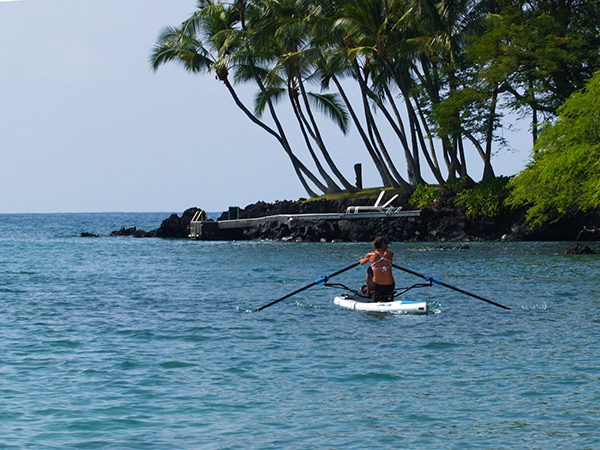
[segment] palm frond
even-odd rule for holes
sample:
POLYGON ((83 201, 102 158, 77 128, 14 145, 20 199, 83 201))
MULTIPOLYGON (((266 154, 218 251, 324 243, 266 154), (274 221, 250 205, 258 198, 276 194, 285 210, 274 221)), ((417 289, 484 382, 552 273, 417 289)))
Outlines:
POLYGON ((312 104, 320 111, 331 119, 340 129, 344 134, 348 134, 350 121, 348 112, 344 104, 339 99, 338 95, 330 93, 308 93, 308 97, 312 104))
POLYGON ((254 112, 257 117, 261 117, 265 110, 267 106, 269 100, 276 103, 284 97, 286 93, 286 89, 282 88, 269 87, 266 94, 259 90, 255 95, 255 105, 254 112))

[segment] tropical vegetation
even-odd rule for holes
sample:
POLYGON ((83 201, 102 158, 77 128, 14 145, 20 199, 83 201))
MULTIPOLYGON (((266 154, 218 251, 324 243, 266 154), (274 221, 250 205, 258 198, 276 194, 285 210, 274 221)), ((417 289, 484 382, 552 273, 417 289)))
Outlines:
POLYGON ((558 117, 541 131, 533 153, 533 160, 511 183, 511 196, 509 202, 513 205, 527 205, 527 219, 533 225, 539 225, 550 222, 554 222, 569 215, 586 212, 600 207, 600 70, 587 84, 585 89, 572 95, 558 110, 558 117))
POLYGON ((496 179, 491 156, 505 147, 502 132, 508 113, 514 112, 529 122, 533 142, 537 141, 539 128, 554 117, 558 108, 573 93, 582 88, 600 66, 600 34, 599 30, 600 4, 597 0, 330 0, 303 0, 199 0, 195 11, 178 26, 163 28, 151 53, 150 62, 155 71, 165 63, 176 62, 192 73, 215 75, 247 118, 277 140, 309 196, 358 189, 339 168, 331 150, 342 140, 326 133, 325 120, 332 120, 344 135, 353 127, 381 179, 381 186, 413 191, 430 178, 442 187, 455 179, 473 180, 470 155, 477 155, 482 182, 496 179), (243 99, 237 87, 250 84, 257 92, 251 102, 243 99), (282 112, 282 101, 291 106, 293 123, 282 112), (299 140, 290 139, 292 127, 303 137, 299 140))

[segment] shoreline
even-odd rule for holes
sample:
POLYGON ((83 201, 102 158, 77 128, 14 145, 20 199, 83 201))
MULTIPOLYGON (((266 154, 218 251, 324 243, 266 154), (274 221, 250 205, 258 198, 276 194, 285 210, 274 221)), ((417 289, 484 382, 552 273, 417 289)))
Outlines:
MULTIPOLYGON (((539 241, 592 242, 600 240, 600 210, 574 216, 532 230, 525 224, 525 208, 510 211, 495 217, 467 218, 463 209, 446 202, 432 207, 422 208, 417 217, 359 218, 355 220, 306 220, 284 223, 280 221, 266 222, 259 221, 254 225, 234 230, 221 230, 217 223, 231 219, 231 211, 223 211, 217 221, 208 218, 204 223, 208 231, 201 240, 276 240, 300 242, 322 242, 326 241, 353 242, 369 242, 377 235, 386 235, 391 241, 418 242, 524 241, 539 241)), ((342 200, 321 200, 307 202, 286 200, 269 203, 260 201, 240 209, 236 219, 250 219, 281 215, 328 214, 345 212, 348 207, 375 203, 376 199, 342 200)), ((112 231, 111 236, 154 237, 180 239, 189 239, 191 220, 203 210, 197 207, 192 207, 183 212, 180 216, 174 213, 164 220, 158 229, 149 231, 139 230, 135 227, 112 231)), ((404 200, 400 204, 405 212, 414 209, 404 200)))

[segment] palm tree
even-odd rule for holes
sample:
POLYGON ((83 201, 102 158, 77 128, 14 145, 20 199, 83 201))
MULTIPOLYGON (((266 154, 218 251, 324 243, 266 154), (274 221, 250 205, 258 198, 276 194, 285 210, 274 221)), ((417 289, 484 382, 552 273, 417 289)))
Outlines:
MULTIPOLYGON (((268 87, 267 92, 274 99, 279 99, 286 92, 309 152, 317 169, 332 191, 340 189, 326 171, 313 148, 313 143, 318 148, 328 167, 345 188, 352 191, 356 189, 343 175, 334 162, 326 146, 313 110, 314 106, 333 120, 345 134, 348 129, 348 116, 342 105, 338 101, 335 95, 310 92, 306 88, 306 81, 311 79, 314 51, 310 46, 309 40, 311 3, 304 0, 264 0, 254 2, 256 9, 260 11, 249 26, 252 31, 254 52, 268 65, 263 76, 268 87)), ((265 104, 265 97, 261 91, 258 96, 256 112, 262 114, 265 104)))
POLYGON ((427 92, 426 98, 429 103, 429 119, 438 125, 438 133, 442 142, 450 178, 457 176, 468 177, 463 139, 470 141, 484 162, 484 179, 494 178, 491 160, 494 131, 498 124, 499 114, 497 110, 498 103, 499 87, 497 83, 492 83, 485 86, 475 77, 471 76, 472 70, 465 59, 465 50, 473 41, 474 36, 481 36, 485 19, 490 14, 496 12, 497 3, 493 0, 414 0, 413 12, 419 20, 421 30, 430 50, 421 54, 419 68, 422 88, 427 92), (480 133, 485 143, 485 149, 480 143, 474 133, 480 133))
MULTIPOLYGON (((344 135, 352 121, 385 186, 399 186, 409 190, 423 182, 421 160, 425 161, 438 183, 445 183, 436 153, 439 146, 447 171, 447 179, 468 176, 465 144, 470 142, 483 161, 484 180, 494 176, 491 158, 494 144, 500 142, 496 132, 502 116, 503 100, 509 92, 515 99, 511 105, 530 105, 535 116, 553 96, 542 97, 538 92, 540 84, 530 66, 520 64, 524 72, 502 79, 490 66, 501 57, 500 50, 481 62, 472 59, 472 51, 485 35, 484 18, 500 11, 498 3, 513 5, 513 1, 479 0, 322 0, 235 0, 229 5, 218 0, 200 0, 196 11, 177 28, 169 27, 163 31, 153 52, 151 61, 154 69, 169 61, 177 62, 193 73, 213 72, 225 86, 235 103, 251 121, 276 138, 288 156, 298 177, 309 194, 356 189, 342 174, 329 151, 322 129, 320 113, 335 121, 344 135), (279 101, 287 97, 314 169, 309 169, 294 153, 277 109, 279 101), (403 152, 408 181, 399 173, 394 160, 394 149, 381 133, 384 126, 392 130, 398 140, 392 143, 403 152), (258 87, 253 111, 240 99, 234 87, 239 83, 251 83, 258 87), (351 103, 344 84, 348 80, 359 88, 360 107, 351 103), (308 84, 321 82, 321 92, 312 91, 308 84), (530 84, 523 88, 524 79, 530 84)), ((543 2, 531 2, 532 8, 544 8, 543 2)), ((556 74, 554 83, 561 82, 556 74)))
POLYGON ((328 188, 295 156, 278 118, 274 107, 270 105, 271 115, 278 129, 274 129, 261 120, 244 105, 230 81, 229 74, 231 69, 237 69, 236 64, 248 63, 252 65, 252 58, 248 56, 247 45, 244 39, 245 7, 244 1, 226 7, 220 2, 214 3, 210 0, 198 0, 198 10, 194 13, 178 27, 167 27, 163 29, 152 52, 150 60, 152 68, 156 70, 162 65, 168 62, 175 62, 183 65, 185 69, 193 73, 214 72, 217 79, 224 84, 235 103, 251 121, 276 138, 290 159, 296 174, 309 196, 314 197, 318 195, 309 185, 307 179, 323 192, 327 192, 328 188))
POLYGON ((318 9, 312 14, 312 23, 311 42, 314 56, 315 76, 319 78, 323 89, 329 89, 331 81, 343 101, 350 117, 356 128, 381 178, 383 186, 396 186, 401 185, 405 187, 410 186, 398 175, 399 181, 395 180, 384 159, 382 154, 373 138, 373 127, 374 121, 364 89, 361 90, 364 110, 368 122, 363 126, 357 112, 350 101, 341 79, 347 77, 354 77, 356 73, 361 73, 357 68, 357 63, 349 58, 346 43, 347 37, 345 32, 333 26, 336 19, 337 5, 335 0, 319 2, 318 9))
MULTIPOLYGON (((398 25, 405 14, 403 3, 399 2, 380 0, 368 2, 357 0, 349 0, 344 2, 336 22, 336 27, 343 29, 347 35, 348 56, 355 62, 355 77, 361 86, 361 90, 376 107, 383 112, 386 119, 396 134, 404 151, 410 185, 415 186, 422 182, 422 178, 419 160, 419 150, 425 142, 419 137, 422 133, 418 115, 413 104, 414 99, 411 93, 413 82, 410 71, 414 57, 414 50, 404 27, 398 25), (405 127, 389 90, 390 82, 396 87, 402 96, 408 117, 408 127, 405 127), (389 104, 392 112, 387 111, 385 101, 389 104), (406 136, 405 128, 410 131, 410 139, 406 136)), ((389 161, 385 148, 381 148, 385 158, 389 161)))
POLYGON ((346 34, 331 26, 336 18, 337 5, 333 2, 320 4, 321 11, 314 15, 313 24, 312 42, 313 48, 318 50, 315 60, 315 66, 320 77, 322 86, 329 87, 329 82, 333 81, 348 110, 351 117, 375 165, 381 176, 384 186, 398 186, 397 182, 384 162, 384 158, 375 137, 372 117, 369 109, 368 102, 365 98, 364 88, 362 92, 363 98, 363 107, 366 118, 366 129, 362 126, 354 109, 350 103, 338 76, 354 75, 358 67, 356 63, 348 59, 348 51, 344 42, 346 34), (342 65, 338 64, 342 61, 342 65))

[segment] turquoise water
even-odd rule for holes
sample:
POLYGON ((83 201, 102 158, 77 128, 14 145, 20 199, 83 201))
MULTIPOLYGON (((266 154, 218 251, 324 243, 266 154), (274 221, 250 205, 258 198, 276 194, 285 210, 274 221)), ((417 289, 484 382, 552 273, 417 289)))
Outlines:
MULTIPOLYGON (((426 316, 381 315, 342 310, 331 302, 336 290, 318 285, 255 314, 250 311, 351 264, 370 249, 367 243, 205 242, 107 237, 111 230, 133 226, 147 230, 157 228, 165 214, 86 214, 0 215, 0 448, 227 449, 385 448, 444 449, 481 448, 545 449, 550 448, 600 448, 600 282, 600 256, 563 255, 566 243, 472 243, 469 250, 440 250, 434 244, 392 243, 398 264, 513 308, 508 311, 440 286, 411 291, 410 298, 428 300, 432 312, 426 316), (80 238, 81 231, 101 233, 100 238, 80 238)), ((364 268, 354 268, 331 280, 357 287, 364 279, 364 268)), ((416 277, 395 271, 399 287, 420 281, 416 277)))

